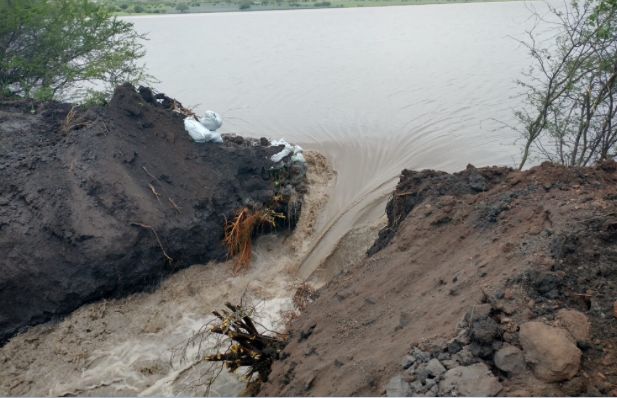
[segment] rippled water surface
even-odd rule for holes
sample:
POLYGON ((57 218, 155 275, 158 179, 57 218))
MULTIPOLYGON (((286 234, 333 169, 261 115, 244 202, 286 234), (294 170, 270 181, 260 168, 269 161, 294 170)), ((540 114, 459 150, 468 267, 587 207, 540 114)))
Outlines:
POLYGON ((303 273, 308 274, 328 254, 342 235, 351 228, 373 220, 382 213, 386 198, 402 168, 432 168, 455 171, 467 165, 514 164, 520 151, 514 144, 515 136, 500 123, 512 121, 512 110, 518 103, 515 80, 529 62, 528 55, 514 38, 522 38, 530 22, 529 2, 508 2, 397 7, 209 14, 131 18, 138 30, 149 34, 147 62, 151 71, 161 82, 160 89, 199 110, 214 109, 223 114, 223 131, 255 136, 282 137, 327 154, 339 175, 329 205, 320 220, 322 239, 306 262, 303 273))

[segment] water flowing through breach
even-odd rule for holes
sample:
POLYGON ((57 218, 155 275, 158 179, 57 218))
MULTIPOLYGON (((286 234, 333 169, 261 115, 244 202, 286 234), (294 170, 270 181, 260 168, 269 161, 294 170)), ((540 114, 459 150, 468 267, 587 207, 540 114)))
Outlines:
MULTIPOLYGON (((324 154, 337 174, 335 178, 322 161, 313 170, 311 198, 313 205, 305 206, 299 228, 290 239, 261 238, 251 270, 241 277, 231 277, 229 263, 191 268, 169 278, 156 292, 84 307, 59 324, 39 326, 13 340, 0 350, 0 393, 7 395, 75 394, 82 395, 199 395, 204 393, 203 365, 189 352, 189 361, 174 361, 176 349, 210 319, 210 312, 228 301, 238 300, 244 292, 261 302, 263 324, 276 328, 280 310, 289 307, 293 286, 307 277, 319 284, 364 252, 384 211, 385 202, 403 168, 457 170, 469 163, 479 166, 494 164, 514 165, 519 153, 513 133, 502 125, 512 121, 512 110, 520 103, 514 81, 529 62, 525 51, 513 38, 522 38, 530 22, 530 3, 512 2, 400 7, 211 14, 130 18, 140 32, 149 33, 147 64, 161 82, 158 88, 200 111, 212 108, 223 115, 222 133, 281 138, 324 154)), ((223 373, 212 393, 226 395, 236 395, 242 387, 237 378, 223 373)))
POLYGON ((151 70, 161 81, 161 89, 172 92, 197 109, 218 109, 225 118, 222 132, 286 139, 323 153, 330 159, 337 174, 337 181, 327 205, 318 221, 317 238, 299 273, 307 278, 334 249, 342 236, 352 229, 373 223, 382 215, 386 200, 403 168, 432 168, 453 171, 472 163, 477 166, 496 164, 514 165, 519 155, 515 134, 503 125, 512 122, 513 109, 520 104, 515 80, 528 63, 526 51, 515 39, 524 39, 526 29, 532 25, 530 8, 541 7, 539 3, 513 2, 398 7, 212 14, 206 15, 140 17, 131 19, 139 30, 149 34, 147 62, 151 70))
POLYGON ((90 395, 98 396, 173 395, 189 395, 202 396, 207 392, 210 379, 218 375, 209 392, 216 396, 236 396, 244 389, 240 377, 224 372, 202 359, 217 350, 212 340, 197 339, 193 345, 188 341, 213 320, 212 311, 223 309, 226 302, 247 304, 255 307, 259 330, 283 331, 282 313, 292 310, 292 297, 301 280, 291 270, 297 268, 309 249, 309 243, 314 233, 315 220, 326 202, 326 195, 334 176, 323 156, 307 151, 306 158, 310 167, 307 176, 311 189, 304 199, 303 211, 294 232, 286 237, 274 235, 261 236, 257 241, 250 269, 238 275, 233 275, 233 261, 190 267, 171 276, 154 292, 136 294, 123 299, 98 302, 84 306, 56 324, 39 325, 15 337, 0 349, 0 395, 61 396, 90 395))

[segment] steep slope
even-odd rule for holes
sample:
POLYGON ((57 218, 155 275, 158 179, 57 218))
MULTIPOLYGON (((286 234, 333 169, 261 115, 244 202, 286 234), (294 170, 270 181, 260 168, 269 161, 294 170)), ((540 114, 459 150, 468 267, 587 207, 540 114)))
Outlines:
POLYGON ((617 212, 616 164, 610 162, 596 168, 570 169, 545 164, 522 173, 505 168, 472 168, 452 175, 433 171, 404 171, 387 208, 389 222, 367 257, 338 276, 318 292, 318 297, 292 329, 292 336, 281 361, 275 364, 268 384, 261 391, 262 396, 309 395, 314 396, 347 395, 544 395, 609 394, 616 384, 615 360, 617 320, 613 314, 613 303, 617 296, 617 269, 615 265, 617 212), (543 354, 542 342, 530 344, 527 332, 531 320, 568 339, 552 356, 543 354), (590 335, 575 338, 560 320, 559 309, 572 310, 584 326, 590 321, 590 335), (522 359, 513 373, 495 355, 503 348, 514 351, 522 359), (572 353, 558 375, 547 376, 546 368, 555 363, 538 363, 537 357, 559 360, 568 352, 572 353))
POLYGON ((222 242, 225 222, 243 207, 258 209, 267 206, 288 216, 283 223, 293 225, 299 212, 305 166, 286 160, 276 165, 269 158, 282 148, 269 146, 268 140, 245 140, 240 137, 228 137, 223 144, 195 144, 185 132, 179 103, 163 95, 155 98, 150 90, 141 88, 139 93, 130 85, 118 87, 108 107, 86 111, 73 108, 70 104, 17 102, 1 103, 0 111, 0 248, 4 254, 0 260, 0 344, 21 328, 66 314, 84 303, 107 297, 115 297, 156 286, 163 276, 192 264, 226 259, 226 250, 222 242))

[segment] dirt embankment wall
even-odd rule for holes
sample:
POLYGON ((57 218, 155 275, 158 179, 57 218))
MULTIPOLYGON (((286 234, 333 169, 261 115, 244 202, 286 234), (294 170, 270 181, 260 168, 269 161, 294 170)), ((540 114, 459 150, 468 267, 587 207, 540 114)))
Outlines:
POLYGON ((594 168, 566 168, 545 164, 522 173, 506 168, 468 168, 463 172, 451 174, 433 171, 404 171, 387 207, 388 223, 366 258, 348 268, 318 292, 318 297, 292 329, 290 342, 261 393, 265 396, 440 395, 609 395, 617 393, 617 313, 615 309, 617 294, 617 165, 611 161, 594 168))
POLYGON ((0 344, 24 326, 43 322, 73 310, 82 304, 105 297, 113 297, 155 286, 163 276, 191 264, 226 259, 226 251, 223 242, 225 219, 232 219, 237 210, 246 206, 257 208, 269 206, 290 216, 284 222, 293 224, 299 211, 299 198, 303 189, 302 171, 284 164, 274 172, 270 156, 283 148, 269 146, 268 140, 250 141, 237 137, 227 138, 224 144, 195 144, 184 130, 183 116, 171 110, 178 104, 164 95, 157 101, 149 90, 137 90, 127 85, 117 89, 109 105, 101 109, 72 112, 71 104, 8 102, 0 104, 0 250, 4 253, 0 260, 0 344))

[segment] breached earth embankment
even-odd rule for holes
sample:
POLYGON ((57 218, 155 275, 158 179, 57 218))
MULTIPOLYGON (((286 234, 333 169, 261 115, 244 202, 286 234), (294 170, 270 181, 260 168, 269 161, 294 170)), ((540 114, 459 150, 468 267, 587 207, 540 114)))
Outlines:
POLYGON ((226 259, 227 252, 223 242, 225 223, 244 207, 254 210, 265 208, 284 214, 285 218, 278 218, 281 227, 294 226, 300 213, 301 198, 306 189, 304 164, 292 163, 289 158, 275 165, 269 158, 283 148, 270 145, 268 139, 248 140, 234 136, 226 137, 224 144, 195 144, 184 130, 181 104, 163 95, 154 96, 150 90, 126 85, 118 88, 107 107, 84 111, 67 104, 8 101, 0 104, 0 247, 3 253, 0 263, 0 345, 22 328, 65 315, 86 303, 105 298, 117 297, 156 286, 164 276, 192 264, 226 259))
POLYGON ((290 341, 261 392, 263 396, 399 395, 613 395, 617 393, 617 265, 617 164, 609 161, 594 168, 567 168, 546 164, 521 172, 506 168, 469 168, 459 173, 405 170, 387 206, 388 223, 365 258, 349 266, 317 292, 318 297, 292 326, 290 341))
MULTIPOLYGON (((259 310, 255 317, 266 329, 282 331, 297 287, 306 279, 322 287, 304 313, 291 326, 289 342, 260 394, 274 395, 616 395, 617 370, 617 164, 609 161, 594 168, 565 168, 547 164, 522 172, 502 167, 476 168, 471 166, 459 173, 404 170, 386 208, 387 223, 374 240, 379 222, 349 231, 322 263, 307 275, 302 266, 323 233, 316 228, 335 175, 322 155, 306 153, 306 165, 294 164, 289 157, 278 165, 269 159, 283 147, 271 147, 269 141, 226 136, 222 145, 193 143, 184 130, 181 104, 163 95, 153 96, 150 90, 121 86, 107 107, 77 112, 68 104, 0 103, 0 170, 0 246, 6 254, 0 262, 5 271, 0 278, 0 340, 10 340, 0 348, 0 395, 204 395, 213 369, 204 359, 210 343, 187 345, 225 302, 253 298, 259 310), (223 241, 225 223, 243 208, 268 208, 286 215, 280 227, 295 227, 292 232, 258 237, 250 269, 234 275, 223 241)), ((215 395, 238 395, 243 389, 239 379, 223 371, 209 391, 215 395)))

